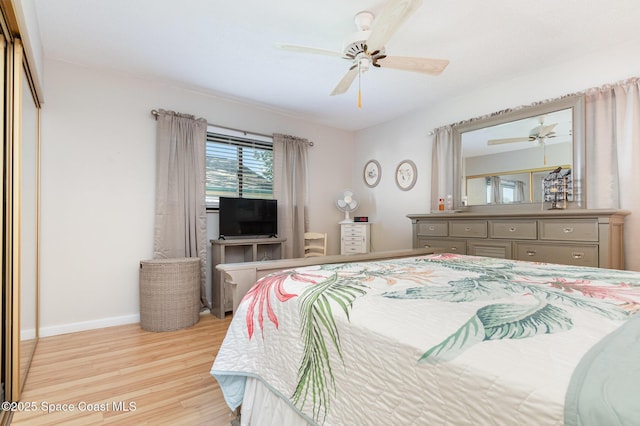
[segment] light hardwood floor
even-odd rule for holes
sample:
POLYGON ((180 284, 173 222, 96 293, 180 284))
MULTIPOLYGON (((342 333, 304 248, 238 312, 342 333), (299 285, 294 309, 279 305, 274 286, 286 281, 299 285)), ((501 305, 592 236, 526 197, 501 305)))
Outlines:
POLYGON ((20 402, 30 404, 31 411, 15 412, 11 425, 94 425, 105 424, 148 425, 229 425, 231 418, 217 382, 209 373, 230 322, 230 316, 222 320, 204 312, 196 325, 183 330, 156 333, 142 330, 139 324, 133 324, 43 338, 39 340, 20 402), (74 411, 64 411, 64 406, 57 407, 53 404, 67 404, 74 411), (46 414, 46 408, 60 410, 46 414))

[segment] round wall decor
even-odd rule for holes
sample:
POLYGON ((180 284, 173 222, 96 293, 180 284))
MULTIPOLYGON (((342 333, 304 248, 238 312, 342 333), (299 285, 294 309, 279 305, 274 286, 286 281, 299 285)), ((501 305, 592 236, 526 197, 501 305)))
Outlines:
POLYGON ((367 186, 372 188, 376 186, 380 182, 381 174, 381 168, 379 162, 375 160, 369 160, 365 165, 363 173, 363 177, 365 182, 367 186))
POLYGON ((401 161, 397 167, 395 177, 398 187, 402 190, 406 191, 411 189, 415 185, 417 177, 417 170, 416 166, 414 162, 410 160, 401 161))

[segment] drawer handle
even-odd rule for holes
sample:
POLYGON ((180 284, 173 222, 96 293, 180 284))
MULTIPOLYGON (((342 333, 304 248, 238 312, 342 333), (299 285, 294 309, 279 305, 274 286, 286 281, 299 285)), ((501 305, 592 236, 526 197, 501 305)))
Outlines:
POLYGON ((433 231, 435 230, 435 226, 432 225, 428 227, 428 230, 433 231))
POLYGON ((563 228, 563 232, 566 233, 571 233, 573 232, 573 228, 571 227, 565 227, 567 228, 563 228))
POLYGON ((458 251, 457 250, 457 247, 451 247, 451 251, 454 252, 458 251))
POLYGON ((468 226, 463 229, 467 232, 471 231, 471 227, 468 226))
POLYGON ((573 252, 572 255, 573 258, 576 259, 582 259, 584 257, 584 253, 582 252, 573 252))
POLYGON ((507 230, 510 232, 516 232, 517 228, 515 227, 511 227, 507 230))
POLYGON ((526 253, 529 256, 535 256, 536 254, 536 250, 527 250, 526 253))

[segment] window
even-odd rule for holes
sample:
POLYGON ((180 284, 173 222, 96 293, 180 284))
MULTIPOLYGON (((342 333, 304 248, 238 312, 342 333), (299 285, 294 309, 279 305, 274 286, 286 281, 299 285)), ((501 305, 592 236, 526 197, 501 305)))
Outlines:
POLYGON ((488 177, 486 180, 486 198, 487 204, 498 203, 512 203, 522 201, 518 196, 517 191, 518 183, 517 181, 492 178, 488 177), (499 185, 498 200, 494 200, 495 196, 493 186, 497 184, 499 185))
POLYGON ((219 197, 223 196, 230 197, 257 198, 273 199, 273 142, 271 137, 255 135, 209 126, 207 134, 206 149, 206 200, 207 208, 219 208, 219 197))

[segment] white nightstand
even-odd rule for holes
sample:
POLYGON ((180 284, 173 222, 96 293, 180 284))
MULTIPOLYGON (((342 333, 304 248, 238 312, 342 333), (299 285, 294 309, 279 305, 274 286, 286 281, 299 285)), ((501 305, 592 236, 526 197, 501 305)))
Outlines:
POLYGON ((357 222, 352 222, 348 223, 341 223, 341 254, 349 254, 366 253, 370 252, 370 223, 366 222, 359 223, 357 222))

